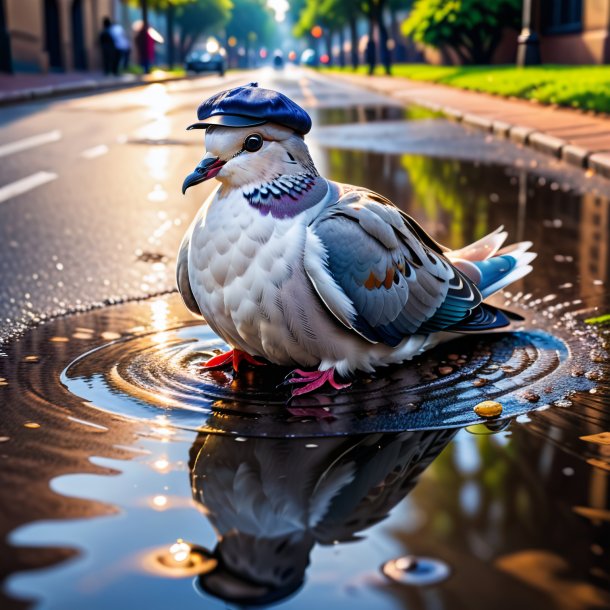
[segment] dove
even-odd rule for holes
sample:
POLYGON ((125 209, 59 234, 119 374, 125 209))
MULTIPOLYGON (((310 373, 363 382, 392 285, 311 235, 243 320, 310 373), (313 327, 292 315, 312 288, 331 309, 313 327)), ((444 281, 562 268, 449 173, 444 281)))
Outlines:
POLYGON ((198 211, 179 248, 176 283, 187 307, 203 319, 232 349, 205 362, 206 368, 272 364, 295 368, 287 378, 293 396, 310 393, 327 384, 339 390, 350 385, 349 379, 358 371, 371 373, 380 367, 402 363, 443 342, 465 333, 487 331, 508 326, 515 315, 486 303, 485 299, 529 273, 535 255, 530 241, 504 246, 508 234, 501 227, 476 242, 454 251, 437 243, 413 218, 380 194, 361 186, 342 184, 319 175, 303 137, 311 130, 311 119, 305 110, 281 93, 251 83, 216 94, 202 103, 197 110, 198 121, 187 129, 205 129, 205 156, 183 183, 182 191, 214 177, 219 184, 198 211))

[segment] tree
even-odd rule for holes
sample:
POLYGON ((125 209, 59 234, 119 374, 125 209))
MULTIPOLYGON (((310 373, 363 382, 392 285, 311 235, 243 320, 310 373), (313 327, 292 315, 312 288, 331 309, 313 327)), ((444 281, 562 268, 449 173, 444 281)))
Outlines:
MULTIPOLYGON (((352 0, 307 0, 300 12, 297 24, 294 29, 295 35, 299 37, 308 34, 314 26, 318 25, 322 28, 327 54, 329 58, 329 63, 333 62, 332 44, 334 35, 339 34, 339 62, 342 68, 345 64, 344 47, 344 30, 352 18, 355 31, 355 18, 354 9, 359 10, 352 0)), ((356 37, 356 50, 357 48, 357 35, 356 37)))
POLYGON ((230 19, 233 3, 229 0, 195 0, 195 1, 176 8, 176 22, 180 28, 179 49, 180 58, 183 62, 187 54, 191 51, 198 40, 205 34, 217 33, 230 19))
POLYGON ((412 11, 402 26, 402 33, 416 42, 440 49, 451 48, 464 64, 488 64, 501 39, 502 30, 506 27, 519 29, 521 0, 416 0, 412 11))
POLYGON ((259 45, 266 46, 272 44, 275 31, 274 18, 271 11, 268 6, 266 0, 233 0, 233 10, 230 18, 226 26, 226 32, 227 38, 234 37, 240 45, 244 47, 247 60, 250 54, 250 47, 253 42, 258 42, 259 45))

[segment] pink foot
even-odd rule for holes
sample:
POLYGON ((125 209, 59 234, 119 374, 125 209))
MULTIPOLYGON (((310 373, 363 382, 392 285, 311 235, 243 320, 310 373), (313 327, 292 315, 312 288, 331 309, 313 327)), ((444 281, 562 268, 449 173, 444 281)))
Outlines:
POLYGON ((333 367, 324 371, 304 371, 300 369, 296 369, 291 373, 292 377, 286 379, 286 383, 291 384, 306 384, 301 387, 292 390, 292 397, 297 396, 313 392, 321 387, 327 382, 334 388, 338 390, 351 386, 351 383, 339 383, 334 378, 335 371, 333 367))
POLYGON ((236 349, 234 349, 213 357, 203 364, 202 368, 206 370, 223 368, 231 364, 235 372, 238 371, 241 364, 245 362, 255 366, 264 366, 265 363, 256 359, 247 353, 236 349))

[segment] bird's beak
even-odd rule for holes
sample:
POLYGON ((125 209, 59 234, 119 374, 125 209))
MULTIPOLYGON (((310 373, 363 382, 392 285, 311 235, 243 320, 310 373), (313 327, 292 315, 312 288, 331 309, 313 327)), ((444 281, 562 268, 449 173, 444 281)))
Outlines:
POLYGON ((182 191, 184 195, 188 188, 216 176, 226 162, 222 160, 218 157, 212 156, 208 153, 201 161, 192 173, 189 174, 185 179, 182 186, 182 191))

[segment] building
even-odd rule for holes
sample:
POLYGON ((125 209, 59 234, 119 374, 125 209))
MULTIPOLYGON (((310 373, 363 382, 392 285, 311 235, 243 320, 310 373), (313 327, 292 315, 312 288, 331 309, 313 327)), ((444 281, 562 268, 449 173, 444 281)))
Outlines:
POLYGON ((541 60, 545 63, 578 64, 604 64, 610 62, 610 0, 539 0, 540 46, 541 60))
POLYGON ((10 54, 14 71, 39 72, 81 70, 95 70, 100 68, 101 58, 98 39, 103 17, 113 15, 113 0, 0 0, 0 23, 4 23, 10 46, 10 54))

